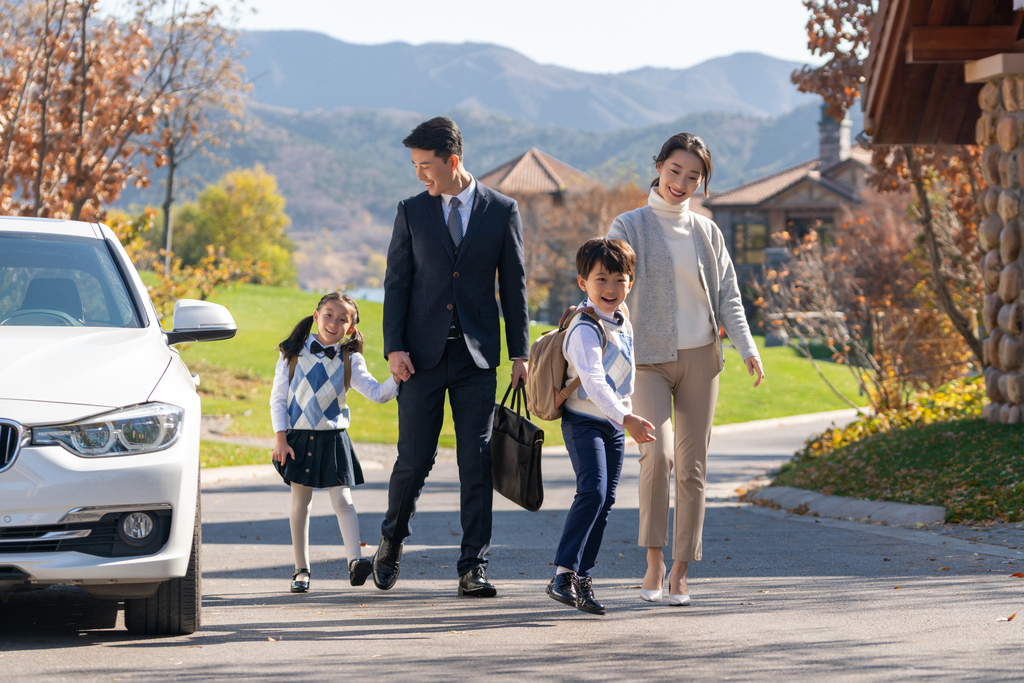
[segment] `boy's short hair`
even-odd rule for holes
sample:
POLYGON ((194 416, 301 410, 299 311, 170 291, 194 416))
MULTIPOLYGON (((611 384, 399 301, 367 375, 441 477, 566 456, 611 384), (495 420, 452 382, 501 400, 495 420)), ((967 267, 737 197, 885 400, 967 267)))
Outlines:
POLYGON ((463 140, 460 129, 454 121, 445 117, 436 117, 418 125, 402 142, 406 148, 432 151, 436 157, 446 161, 454 155, 463 160, 463 140))
POLYGON ((578 274, 586 280, 596 264, 600 262, 610 273, 623 273, 633 280, 635 271, 636 254, 629 244, 620 239, 592 238, 583 244, 576 253, 576 263, 578 274))

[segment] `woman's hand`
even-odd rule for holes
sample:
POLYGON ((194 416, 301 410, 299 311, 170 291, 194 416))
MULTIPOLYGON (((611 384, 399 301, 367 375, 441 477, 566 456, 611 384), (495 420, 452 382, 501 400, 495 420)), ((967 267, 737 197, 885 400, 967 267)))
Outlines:
POLYGON ((287 444, 286 432, 281 431, 276 433, 276 442, 272 452, 272 460, 282 465, 285 465, 286 456, 290 456, 294 461, 295 455, 293 449, 287 444))
POLYGON ((653 433, 654 429, 654 425, 645 419, 636 415, 630 414, 623 419, 623 426, 636 443, 647 443, 657 440, 653 433))
POLYGON ((759 358, 755 356, 744 359, 744 360, 750 376, 754 376, 756 372, 757 377, 754 384, 755 389, 760 384, 764 377, 764 372, 762 364, 759 358))

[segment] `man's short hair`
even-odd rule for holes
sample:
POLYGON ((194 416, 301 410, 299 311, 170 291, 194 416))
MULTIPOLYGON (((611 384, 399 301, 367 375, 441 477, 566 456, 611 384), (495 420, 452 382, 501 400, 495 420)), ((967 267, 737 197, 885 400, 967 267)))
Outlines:
POLYGON ((459 127, 451 120, 445 117, 436 117, 418 125, 402 142, 406 148, 433 151, 436 156, 446 161, 454 155, 463 160, 463 139, 459 127))
POLYGON ((585 279, 589 277, 591 271, 597 263, 601 263, 609 273, 623 273, 633 280, 635 271, 636 254, 629 244, 620 239, 592 238, 583 244, 576 253, 576 263, 578 274, 585 279))

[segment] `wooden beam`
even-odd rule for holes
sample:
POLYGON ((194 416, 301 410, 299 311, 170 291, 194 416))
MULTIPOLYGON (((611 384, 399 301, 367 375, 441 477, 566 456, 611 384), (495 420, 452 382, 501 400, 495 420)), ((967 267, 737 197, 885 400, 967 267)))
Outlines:
POLYGON ((906 46, 906 64, 962 62, 977 60, 999 53, 1024 52, 1024 45, 1019 45, 1016 40, 1017 27, 1013 25, 1005 26, 914 26, 910 30, 906 46))
POLYGON ((965 82, 970 83, 979 83, 1009 75, 1019 75, 1024 74, 1024 54, 1015 54, 999 53, 976 61, 972 61, 965 64, 965 82))

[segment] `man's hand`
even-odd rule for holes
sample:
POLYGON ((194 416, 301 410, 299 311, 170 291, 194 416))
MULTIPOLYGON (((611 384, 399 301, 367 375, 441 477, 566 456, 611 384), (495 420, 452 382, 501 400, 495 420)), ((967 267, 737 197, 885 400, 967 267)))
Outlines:
POLYGON ((629 414, 623 420, 623 426, 637 444, 657 441, 653 433, 654 429, 654 425, 645 419, 637 415, 629 414))
POLYGON ((282 465, 285 464, 286 457, 290 455, 293 460, 295 459, 295 454, 292 448, 288 445, 285 431, 280 431, 275 433, 275 445, 272 452, 272 460, 282 465))
POLYGON ((754 356, 744 359, 744 361, 748 370, 748 374, 751 376, 757 375, 754 385, 755 389, 760 384, 764 377, 764 372, 762 364, 759 358, 754 356))
POLYGON ((514 388, 519 387, 521 381, 525 384, 528 374, 528 363, 522 359, 513 360, 513 364, 511 376, 512 384, 514 388))
POLYGON ((408 353, 404 351, 392 351, 388 356, 389 369, 391 374, 402 381, 407 381, 415 372, 414 368, 408 353))

